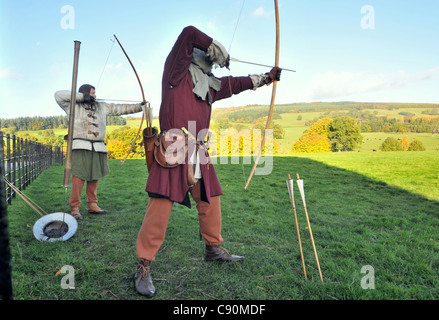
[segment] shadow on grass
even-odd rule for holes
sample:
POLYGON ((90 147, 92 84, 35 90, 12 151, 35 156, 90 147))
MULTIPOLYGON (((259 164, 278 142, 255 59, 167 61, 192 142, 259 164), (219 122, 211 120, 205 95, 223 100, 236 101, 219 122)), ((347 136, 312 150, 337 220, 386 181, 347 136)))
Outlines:
MULTIPOLYGON (((204 244, 199 241, 197 210, 174 205, 167 231, 166 239, 153 264, 153 277, 158 293, 152 300, 243 300, 422 299, 437 299, 439 252, 437 233, 439 225, 439 203, 347 170, 333 167, 306 158, 286 157, 275 157, 273 171, 269 176, 254 176, 248 189, 244 191, 245 180, 252 166, 237 164, 215 165, 224 193, 222 197, 222 224, 223 246, 233 253, 246 256, 243 263, 209 263, 204 261, 204 244), (304 181, 307 207, 324 280, 321 284, 306 223, 302 201, 295 187, 295 200, 308 279, 304 280, 293 212, 285 183, 289 173, 295 179, 296 171, 304 181), (364 266, 372 266, 374 289, 364 289, 370 282, 371 273, 361 272, 364 266)), ((44 243, 36 241, 32 234, 32 225, 39 218, 22 201, 16 200, 8 207, 11 242, 14 291, 15 299, 79 299, 88 300, 119 299, 140 300, 145 299, 135 293, 132 280, 137 262, 135 244, 148 200, 145 188, 147 171, 144 160, 129 160, 121 168, 119 160, 111 160, 110 165, 111 173, 99 183, 99 205, 109 211, 108 215, 94 216, 85 213, 74 237, 64 243, 44 243), (54 276, 63 265, 72 265, 75 271, 75 290, 65 290, 60 287, 62 274, 54 276)), ((50 167, 24 192, 48 212, 62 211, 64 206, 63 167, 50 167)))

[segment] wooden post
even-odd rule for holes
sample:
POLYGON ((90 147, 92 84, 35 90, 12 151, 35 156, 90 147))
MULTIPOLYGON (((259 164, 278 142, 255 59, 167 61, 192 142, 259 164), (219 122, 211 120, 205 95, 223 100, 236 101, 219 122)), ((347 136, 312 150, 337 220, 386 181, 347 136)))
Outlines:
MULTIPOLYGON (((12 272, 11 267, 11 255, 9 239, 9 232, 7 212, 6 193, 6 186, 3 177, 0 181, 0 300, 8 301, 13 299, 12 272)), ((0 146, 1 150, 0 157, 0 176, 2 177, 5 175, 5 162, 3 149, 4 145, 3 137, 3 133, 0 132, 0 146)))
POLYGON ((74 59, 73 72, 72 83, 71 96, 69 118, 69 124, 68 133, 67 148, 66 163, 65 165, 63 187, 67 187, 70 185, 71 163, 71 155, 73 135, 74 122, 76 99, 77 76, 78 70, 78 65, 80 46, 81 42, 77 41, 73 41, 75 42, 74 51, 74 59))

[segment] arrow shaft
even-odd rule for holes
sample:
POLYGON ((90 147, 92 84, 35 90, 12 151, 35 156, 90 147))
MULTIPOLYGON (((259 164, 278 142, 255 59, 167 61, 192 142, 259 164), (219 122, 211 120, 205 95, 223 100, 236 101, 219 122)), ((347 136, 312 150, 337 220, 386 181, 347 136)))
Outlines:
POLYGON ((125 100, 121 99, 123 100, 119 99, 95 99, 98 101, 102 101, 102 102, 106 101, 110 101, 125 102, 130 102, 139 103, 143 101, 135 100, 125 100))
MULTIPOLYGON (((302 200, 306 218, 307 222, 313 249, 315 255, 316 261, 318 268, 320 278, 322 283, 323 283, 323 279, 319 261, 317 251, 316 249, 312 231, 310 222, 309 218, 305 201, 305 196, 304 189, 302 183, 301 185, 300 183, 299 188, 302 192, 301 193, 302 200)), ((297 172, 297 179, 300 180, 299 174, 297 172)))
MULTIPOLYGON (((246 61, 241 60, 233 58, 230 58, 230 61, 238 62, 248 64, 260 66, 272 68, 274 66, 271 66, 263 64, 257 63, 246 61)), ((281 68, 283 70, 292 72, 296 72, 296 71, 291 69, 281 68)))
POLYGON ((290 174, 288 174, 288 179, 287 183, 291 201, 293 208, 295 220, 297 236, 298 236, 298 240, 301 257, 303 270, 305 279, 306 281, 307 279, 306 269, 305 265, 301 241, 299 228, 296 210, 293 191, 293 186, 290 174))

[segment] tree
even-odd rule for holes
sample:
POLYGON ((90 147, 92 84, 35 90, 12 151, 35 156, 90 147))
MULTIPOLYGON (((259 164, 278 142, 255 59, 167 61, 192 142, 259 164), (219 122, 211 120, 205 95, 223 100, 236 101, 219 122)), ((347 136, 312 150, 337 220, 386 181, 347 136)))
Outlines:
MULTIPOLYGON (((273 137, 276 139, 280 139, 284 138, 285 134, 285 130, 283 128, 280 124, 277 124, 273 121, 271 121, 268 128, 273 130, 273 137)), ((260 129, 263 135, 264 133, 265 135, 265 129, 267 118, 268 117, 262 117, 257 119, 255 125, 252 127, 255 129, 260 129)))
POLYGON ((323 118, 314 123, 309 129, 305 131, 303 135, 292 145, 291 151, 294 153, 310 153, 331 152, 331 146, 328 138, 329 128, 330 123, 334 120, 328 118, 323 118))
POLYGON ((270 127, 272 127, 273 131, 273 137, 276 139, 283 139, 285 135, 285 131, 281 125, 280 124, 272 123, 270 127))
POLYGON ((403 149, 403 151, 407 151, 409 149, 410 143, 406 137, 405 136, 401 139, 400 143, 403 149))
POLYGON ((344 117, 335 118, 329 125, 329 134, 328 136, 331 142, 332 151, 345 151, 352 150, 363 141, 363 137, 361 134, 361 126, 357 124, 357 122, 353 117, 342 116, 344 117))
MULTIPOLYGON (((129 146, 125 153, 127 153, 131 146, 136 136, 138 129, 127 126, 123 126, 114 130, 110 132, 112 133, 107 133, 104 140, 107 144, 107 150, 108 146, 111 140, 117 140, 122 141, 125 145, 129 146)), ((133 148, 130 156, 137 158, 141 158, 145 155, 144 151, 144 147, 139 145, 139 143, 136 143, 133 148)), ((117 145, 115 142, 111 142, 113 145, 117 145)), ((139 141, 141 141, 141 136, 139 136, 139 141)), ((115 152, 112 154, 116 154, 115 152)))
POLYGON ((216 117, 214 121, 213 128, 218 130, 225 129, 229 128, 231 125, 229 122, 229 118, 227 116, 223 116, 221 117, 216 117))
MULTIPOLYGON (((209 141, 210 149, 210 155, 227 156, 237 156, 253 154, 258 154, 263 135, 262 130, 256 133, 254 130, 243 129, 239 132, 234 128, 227 128, 229 129, 213 130, 212 135, 209 141)), ((266 151, 271 154, 278 154, 281 148, 276 138, 266 138, 264 147, 261 154, 265 156, 266 151)))
MULTIPOLYGON (((131 147, 128 145, 123 141, 115 139, 114 139, 107 141, 108 159, 123 159, 131 147)), ((131 153, 128 158, 133 158, 134 153, 131 153)))
POLYGON ((28 134, 29 133, 22 133, 17 135, 18 138, 22 138, 22 139, 35 142, 39 142, 37 138, 28 134))
POLYGON ((36 119, 35 119, 32 125, 33 130, 43 130, 44 128, 44 122, 40 121, 36 119))
POLYGON ((8 134, 11 135, 11 136, 16 134, 17 132, 17 128, 14 126, 10 126, 12 127, 4 128, 1 130, 6 134, 4 135, 8 134))
POLYGON ((46 145, 59 146, 61 147, 62 146, 64 142, 63 138, 60 137, 55 135, 53 130, 52 129, 42 130, 42 137, 39 142, 46 145))
POLYGON ((420 140, 414 139, 410 144, 408 151, 424 151, 426 150, 423 144, 420 140))
POLYGON ((438 129, 439 123, 439 119, 436 119, 432 124, 432 131, 431 129, 432 133, 432 137, 434 137, 434 134, 438 132, 439 132, 438 129))
POLYGON ((403 147, 396 139, 392 137, 389 137, 385 139, 385 140, 382 144, 379 149, 382 151, 402 151, 403 149, 403 147))

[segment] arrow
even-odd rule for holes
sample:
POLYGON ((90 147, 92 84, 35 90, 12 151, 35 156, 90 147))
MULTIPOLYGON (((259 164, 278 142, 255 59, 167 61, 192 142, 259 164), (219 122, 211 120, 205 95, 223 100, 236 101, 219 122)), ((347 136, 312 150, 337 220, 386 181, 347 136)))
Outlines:
POLYGON ((296 210, 294 198, 293 184, 294 185, 292 180, 290 174, 288 174, 287 186, 288 188, 290 199, 293 207, 297 233, 299 246, 301 257, 303 269, 305 280, 307 280, 306 270, 305 265, 303 254, 299 228, 296 210))
MULTIPOLYGON (((266 67, 273 68, 273 66, 266 65, 257 63, 250 62, 237 59, 233 58, 230 58, 230 61, 238 62, 243 63, 255 65, 266 67)), ((281 68, 283 72, 285 69, 285 71, 296 72, 296 71, 291 69, 281 68)))
POLYGON ((301 197, 304 203, 304 205, 306 205, 305 200, 305 194, 303 184, 303 180, 300 180, 299 177, 297 181, 296 181, 298 186, 301 197))
POLYGON ((96 99, 96 101, 101 102, 110 101, 123 102, 127 102, 140 103, 143 101, 137 100, 132 100, 116 99, 96 99))
POLYGON ((323 283, 323 279, 319 261, 317 251, 316 249, 312 231, 310 223, 306 205, 305 200, 305 194, 303 186, 303 180, 301 180, 298 173, 297 174, 297 182, 302 199, 303 204, 307 222, 311 240, 316 260, 320 277, 322 283, 323 283))

